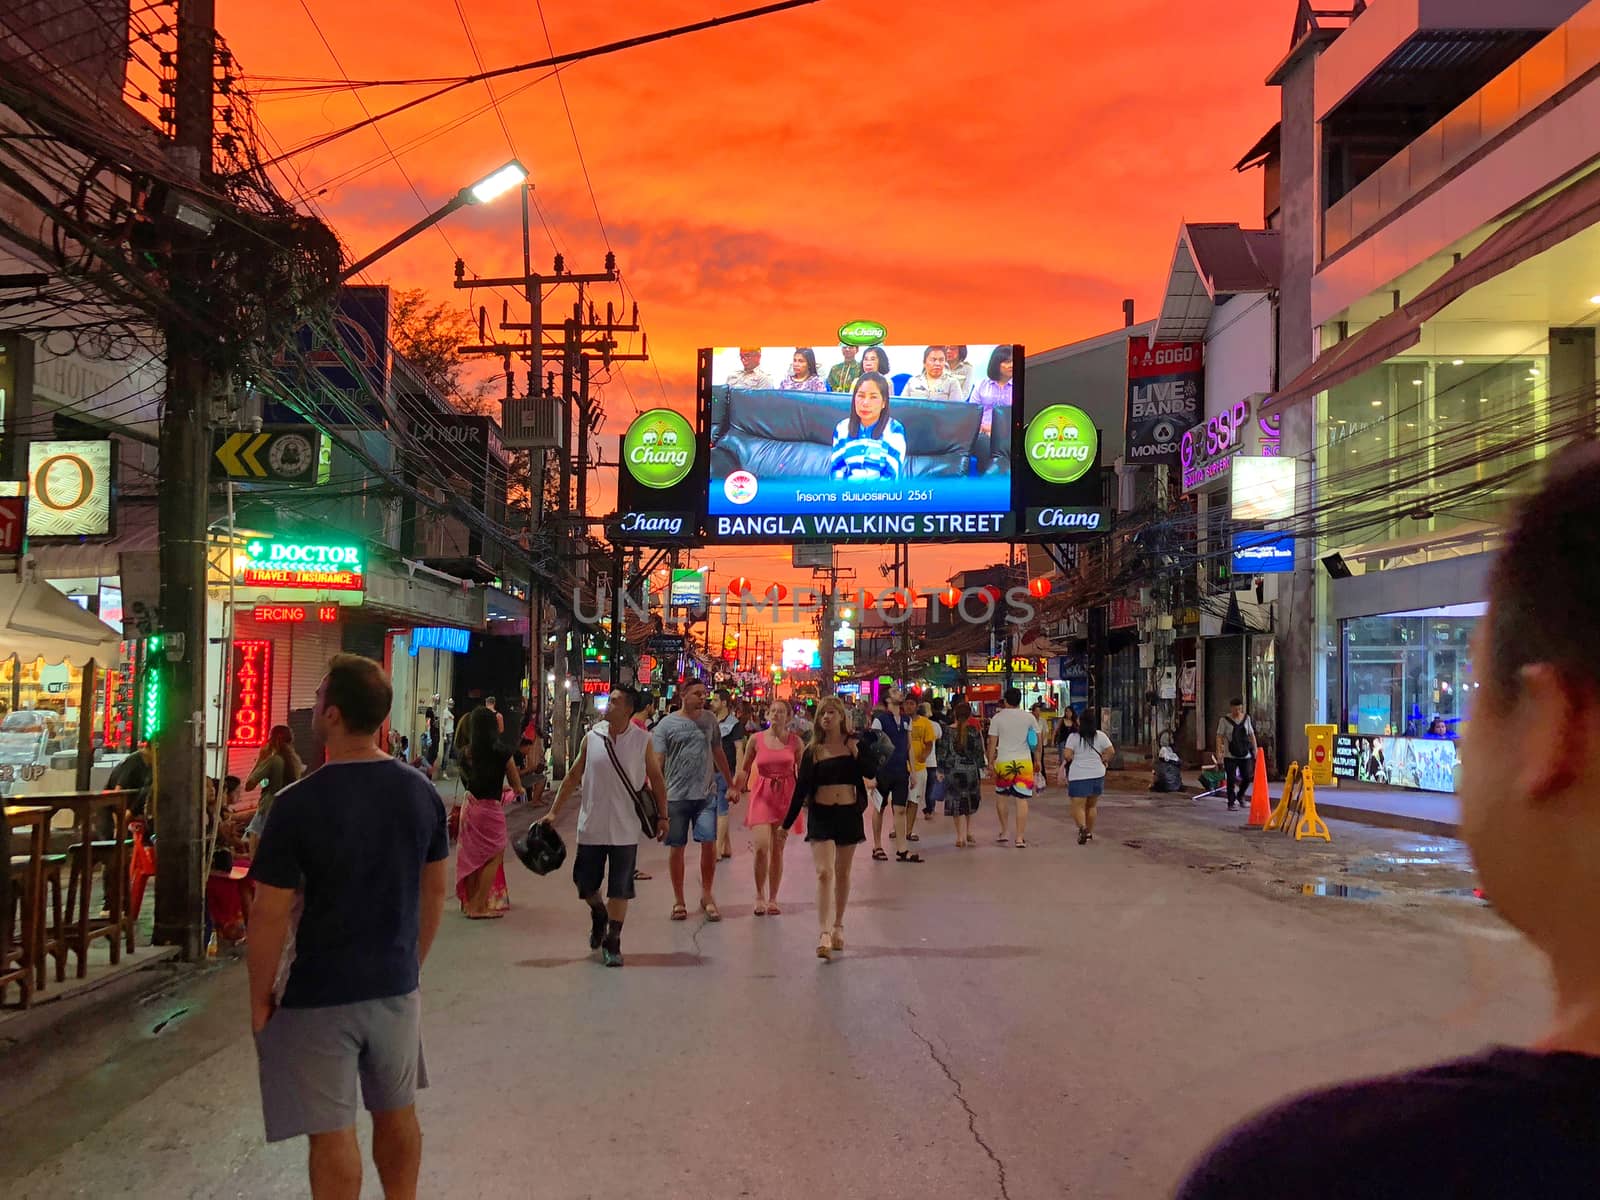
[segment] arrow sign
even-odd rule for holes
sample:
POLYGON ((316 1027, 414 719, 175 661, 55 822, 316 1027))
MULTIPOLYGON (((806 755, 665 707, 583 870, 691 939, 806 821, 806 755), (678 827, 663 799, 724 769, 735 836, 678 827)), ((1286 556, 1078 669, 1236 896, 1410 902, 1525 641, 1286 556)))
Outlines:
POLYGON ((246 481, 298 484, 313 484, 321 481, 322 434, 311 425, 275 427, 260 431, 217 431, 214 440, 213 477, 246 481))

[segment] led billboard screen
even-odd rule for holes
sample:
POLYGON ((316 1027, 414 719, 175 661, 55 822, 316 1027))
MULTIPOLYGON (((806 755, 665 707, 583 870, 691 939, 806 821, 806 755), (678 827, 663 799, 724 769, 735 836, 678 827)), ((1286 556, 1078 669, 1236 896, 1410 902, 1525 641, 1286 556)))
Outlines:
POLYGON ((710 451, 706 533, 710 541, 980 540, 1005 538, 1016 531, 1012 493, 1013 393, 1021 394, 1021 348, 1010 346, 832 345, 727 348, 708 351, 710 451))

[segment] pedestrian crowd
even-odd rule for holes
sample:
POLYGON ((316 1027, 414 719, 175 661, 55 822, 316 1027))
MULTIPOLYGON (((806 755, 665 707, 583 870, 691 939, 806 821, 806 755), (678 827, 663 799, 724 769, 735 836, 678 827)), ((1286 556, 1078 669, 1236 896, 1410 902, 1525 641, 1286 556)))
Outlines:
MULTIPOLYGON (((1452 1062, 1312 1092, 1245 1121, 1203 1156, 1177 1191, 1180 1200, 1297 1196, 1591 1196, 1600 1162, 1600 959, 1593 934, 1600 894, 1600 628, 1589 617, 1600 553, 1600 449, 1588 448, 1556 463, 1504 537, 1473 659, 1481 694, 1463 737, 1462 829, 1496 910, 1550 959, 1556 1004, 1545 1035, 1530 1048, 1499 1047, 1452 1062)), ((374 1160, 387 1197, 415 1197, 422 1148, 414 1095, 427 1084, 418 983, 446 903, 449 842, 446 808, 425 771, 378 744, 392 701, 391 685, 377 662, 344 653, 334 658, 318 690, 311 721, 324 762, 304 775, 287 731, 274 730, 251 777, 264 786, 250 872, 255 888, 248 949, 250 1012, 267 1140, 308 1137, 311 1194, 319 1199, 360 1195, 362 1163, 355 1127, 358 1105, 372 1112, 374 1160)), ((686 919, 685 858, 690 838, 700 847, 700 910, 709 922, 721 919, 713 891, 724 797, 754 833, 756 915, 777 916, 787 838, 804 837, 816 868, 819 959, 843 951, 854 855, 872 827, 874 858, 881 861, 883 812, 890 812, 899 863, 918 863, 916 826, 942 804, 961 848, 971 847, 983 773, 995 776, 999 843, 1027 847, 1027 803, 1043 776, 1039 728, 1013 688, 985 732, 964 702, 946 713, 891 691, 877 710, 852 710, 830 697, 802 716, 774 701, 757 722, 730 697, 688 682, 673 712, 654 720, 655 701, 619 686, 583 743, 541 824, 546 830, 577 796, 576 892, 588 910, 591 948, 616 967, 643 837, 668 845, 676 920, 686 919)), ((487 704, 459 726, 459 761, 467 787, 456 892, 468 917, 492 916, 503 903, 504 798, 523 789, 516 751, 505 750, 503 716, 487 704)), ((1089 713, 1056 735, 1080 844, 1090 842, 1111 744, 1089 713)), ((1216 731, 1222 758, 1244 761, 1255 739, 1237 707, 1216 731)))
MULTIPOLYGON (((578 795, 578 852, 573 869, 579 895, 591 911, 591 944, 610 966, 622 966, 620 931, 627 902, 633 899, 639 838, 657 835, 666 844, 673 897, 670 919, 681 922, 691 915, 686 890, 688 844, 697 845, 700 885, 696 908, 711 923, 723 919, 714 891, 718 862, 731 856, 731 811, 741 804, 753 844, 754 916, 778 917, 788 838, 803 837, 811 852, 817 880, 818 958, 829 959, 844 948, 844 918, 856 848, 867 841, 870 822, 873 861, 889 861, 883 834, 887 815, 897 863, 922 864, 917 823, 931 820, 940 807, 951 820, 958 850, 976 846, 973 823, 986 773, 996 780, 997 844, 1026 848, 1029 802, 1044 780, 1043 732, 1036 714, 1022 709, 1020 690, 1011 687, 985 732, 965 700, 945 712, 942 701, 921 701, 895 688, 875 707, 828 698, 797 713, 791 702, 774 698, 759 712, 721 687, 709 696, 702 681, 690 680, 679 689, 669 713, 657 715, 657 701, 624 686, 612 690, 605 719, 591 729, 542 822, 551 825, 578 795), (655 832, 634 819, 635 798, 649 791, 663 819, 655 832), (606 897, 601 899, 602 865, 609 868, 606 897)), ((1081 845, 1092 839, 1094 807, 1115 747, 1087 713, 1059 743, 1061 772, 1072 801, 1081 845)))

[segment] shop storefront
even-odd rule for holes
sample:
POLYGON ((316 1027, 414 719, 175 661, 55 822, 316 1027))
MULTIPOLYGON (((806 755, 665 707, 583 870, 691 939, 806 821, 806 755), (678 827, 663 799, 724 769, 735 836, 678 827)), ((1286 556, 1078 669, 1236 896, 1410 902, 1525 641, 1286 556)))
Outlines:
POLYGON ((237 538, 231 581, 224 570, 213 574, 209 610, 211 632, 221 652, 208 658, 212 681, 209 756, 217 765, 209 773, 248 776, 273 725, 288 725, 302 759, 314 765, 319 752, 310 722, 317 692, 330 660, 340 652, 358 653, 381 662, 390 673, 395 692, 390 728, 419 748, 424 712, 437 692, 448 697, 453 681, 453 658, 471 629, 484 628, 484 591, 418 564, 375 557, 373 547, 352 539, 303 540, 261 531, 237 538))
POLYGON ((0 691, 0 794, 8 798, 100 786, 130 744, 131 682, 124 669, 124 647, 117 633, 45 582, 19 576, 0 576, 0 691))

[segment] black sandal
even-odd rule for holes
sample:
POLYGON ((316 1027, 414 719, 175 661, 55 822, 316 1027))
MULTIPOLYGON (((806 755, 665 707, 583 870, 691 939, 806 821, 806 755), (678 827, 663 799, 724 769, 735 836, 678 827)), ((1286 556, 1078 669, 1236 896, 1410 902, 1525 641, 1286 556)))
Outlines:
POLYGON ((911 852, 899 851, 896 856, 897 861, 911 863, 920 863, 924 861, 920 855, 915 852, 911 852))
POLYGON ((876 861, 887 861, 887 854, 882 847, 876 847, 872 852, 872 859, 876 861))

